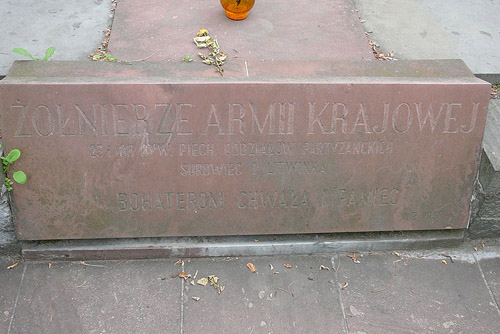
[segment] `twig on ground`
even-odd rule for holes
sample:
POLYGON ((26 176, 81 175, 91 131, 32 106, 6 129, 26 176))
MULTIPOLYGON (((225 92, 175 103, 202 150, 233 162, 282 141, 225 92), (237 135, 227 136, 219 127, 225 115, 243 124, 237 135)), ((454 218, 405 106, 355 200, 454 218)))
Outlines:
POLYGON ((393 276, 391 273, 391 278, 388 284, 384 287, 380 289, 377 289, 370 292, 372 293, 377 293, 382 292, 386 290, 392 285, 393 280, 393 276))
POLYGON ((289 284, 287 288, 288 289, 279 288, 278 286, 277 290, 280 290, 286 292, 292 296, 293 298, 294 296, 293 292, 290 291, 291 284, 292 285, 295 283, 293 282, 289 284))

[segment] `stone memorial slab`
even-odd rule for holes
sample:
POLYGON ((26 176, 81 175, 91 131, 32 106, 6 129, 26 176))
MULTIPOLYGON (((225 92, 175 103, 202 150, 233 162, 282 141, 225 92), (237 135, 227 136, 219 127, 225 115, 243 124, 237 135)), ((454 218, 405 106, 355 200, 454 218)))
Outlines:
POLYGON ((29 179, 25 185, 16 185, 12 195, 18 236, 22 239, 63 239, 311 233, 369 231, 450 229, 467 228, 469 214, 469 203, 477 171, 489 95, 489 84, 474 77, 461 61, 373 62, 310 63, 286 77, 270 74, 283 72, 287 65, 279 62, 265 63, 229 64, 224 77, 201 63, 137 63, 133 64, 17 62, 6 78, 0 82, 1 122, 5 151, 18 147, 23 153, 13 168, 25 170, 29 179))

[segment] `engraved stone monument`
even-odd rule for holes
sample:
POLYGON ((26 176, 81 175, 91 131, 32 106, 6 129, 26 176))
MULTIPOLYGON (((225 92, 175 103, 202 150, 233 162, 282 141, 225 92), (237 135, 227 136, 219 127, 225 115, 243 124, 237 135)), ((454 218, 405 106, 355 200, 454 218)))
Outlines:
POLYGON ((17 62, 0 85, 1 126, 6 151, 17 147, 23 153, 15 166, 29 174, 26 185, 15 187, 12 197, 18 236, 24 240, 310 233, 405 230, 462 229, 468 227, 469 203, 477 171, 488 101, 489 85, 473 76, 462 61, 345 62, 299 62, 228 62, 224 77, 202 64, 177 63, 101 63, 17 62))

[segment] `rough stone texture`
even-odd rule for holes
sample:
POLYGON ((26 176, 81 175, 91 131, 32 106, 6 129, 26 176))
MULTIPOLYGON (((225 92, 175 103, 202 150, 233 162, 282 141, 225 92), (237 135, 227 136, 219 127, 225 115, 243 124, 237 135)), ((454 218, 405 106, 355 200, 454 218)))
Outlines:
MULTIPOLYGON (((159 73, 175 73, 173 77, 138 80, 131 73, 146 72, 150 65, 92 64, 116 75, 104 82, 89 75, 65 78, 29 76, 33 63, 21 63, 1 84, 5 148, 20 148, 24 156, 15 165, 28 172, 31 181, 16 190, 13 197, 19 239, 72 239, 129 237, 313 233, 464 228, 468 225, 470 196, 476 173, 490 86, 463 69, 462 77, 449 77, 446 69, 458 63, 452 62, 420 63, 341 63, 340 68, 352 69, 350 77, 335 76, 336 66, 312 65, 303 70, 314 75, 304 80, 298 71, 289 79, 259 76, 260 71, 274 73, 272 66, 248 62, 248 78, 241 77, 245 72, 236 63, 222 79, 212 70, 211 75, 201 79, 189 78, 197 69, 186 64, 154 64, 159 73), (407 73, 396 70, 405 66, 416 72, 434 72, 436 76, 408 78, 407 73), (378 76, 363 76, 363 67, 380 72, 378 76), (360 146, 373 145, 371 150, 360 146)), ((91 65, 74 63, 72 72, 82 72, 91 65)), ((40 67, 54 68, 53 64, 35 64, 40 67)), ((275 62, 277 74, 282 66, 275 62)))
POLYGON ((463 59, 474 73, 500 74, 500 31, 498 23, 500 8, 500 0, 459 1, 461 2, 425 0, 421 1, 403 0, 354 0, 361 17, 365 22, 365 31, 373 31, 368 37, 380 44, 381 49, 387 52, 394 51, 397 59, 463 59))
POLYGON ((150 61, 182 61, 184 55, 193 55, 199 62, 198 51, 192 40, 200 28, 207 28, 212 36, 217 38, 222 51, 228 53, 230 61, 254 61, 292 60, 297 61, 323 60, 327 61, 342 60, 370 60, 374 58, 356 13, 352 0, 321 0, 311 1, 306 4, 300 0, 274 1, 257 1, 246 20, 236 22, 227 18, 219 1, 176 1, 149 0, 145 1, 121 0, 116 8, 109 48, 113 55, 122 60, 134 60, 146 58, 150 61))
POLYGON ((12 221, 11 212, 7 195, 4 195, 0 200, 0 254, 12 254, 19 251, 19 245, 15 233, 15 229, 12 221))
POLYGON ((441 256, 449 264, 443 264, 438 257, 433 260, 393 256, 392 258, 383 255, 375 254, 357 258, 362 263, 358 264, 347 258, 341 258, 339 270, 339 282, 348 282, 348 287, 341 292, 350 333, 476 333, 498 333, 500 329, 498 307, 490 297, 486 284, 476 263, 470 263, 454 260, 441 256))
POLYGON ((470 226, 468 232, 468 236, 472 238, 494 238, 500 236, 500 135, 500 100, 491 100, 489 107, 483 142, 484 151, 482 156, 479 174, 479 181, 477 188, 476 196, 477 200, 476 209, 473 213, 470 226))
MULTIPOLYGON (((7 254, 11 255, 17 253, 19 250, 19 244, 16 237, 15 233, 15 229, 12 218, 11 213, 8 194, 4 193, 2 196, 0 193, 0 254, 7 254)), ((4 182, 4 177, 3 173, 0 173, 0 189, 4 182)), ((3 154, 3 150, 2 141, 0 137, 0 156, 4 155, 3 154)))
POLYGON ((9 0, 1 2, 0 11, 0 30, 2 34, 0 41, 0 76, 5 75, 14 61, 20 59, 28 59, 10 51, 14 48, 25 48, 36 57, 43 57, 47 48, 55 45, 56 51, 51 59, 58 60, 86 60, 90 54, 101 44, 104 35, 103 31, 110 25, 112 1, 108 0, 81 1, 75 0, 48 0, 44 1, 30 0, 9 0))

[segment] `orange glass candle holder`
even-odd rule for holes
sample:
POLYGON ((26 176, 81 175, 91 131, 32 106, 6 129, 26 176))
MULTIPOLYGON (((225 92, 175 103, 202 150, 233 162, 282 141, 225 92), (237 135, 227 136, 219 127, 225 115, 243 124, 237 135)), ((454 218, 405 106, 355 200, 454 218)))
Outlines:
POLYGON ((221 4, 225 11, 227 17, 233 20, 242 20, 247 17, 249 12, 252 8, 254 6, 255 0, 220 0, 221 4))

